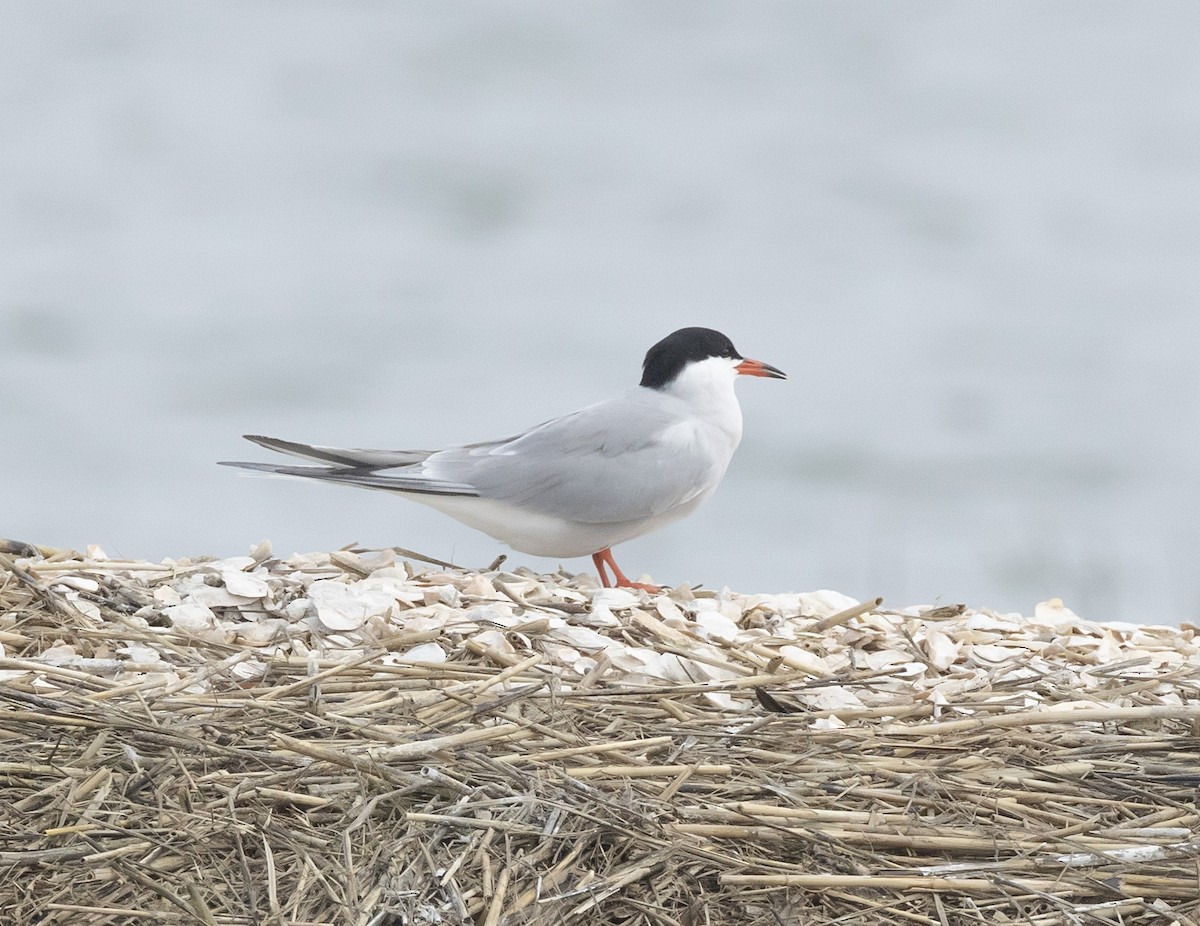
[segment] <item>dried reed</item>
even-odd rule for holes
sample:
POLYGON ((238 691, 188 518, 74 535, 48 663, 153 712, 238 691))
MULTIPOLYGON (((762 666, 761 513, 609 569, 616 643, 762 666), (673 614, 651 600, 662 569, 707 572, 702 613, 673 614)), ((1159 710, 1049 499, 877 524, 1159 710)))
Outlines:
POLYGON ((831 598, 714 595, 684 589, 667 597, 613 596, 565 575, 427 573, 366 550, 276 561, 264 547, 243 561, 135 563, 10 547, 29 556, 0 555, 0 921, 22 924, 301 924, 520 923, 721 924, 1195 923, 1200 914, 1200 699, 1200 664, 1189 628, 1102 628, 1059 613, 1021 621, 983 612, 888 612, 831 598), (315 582, 355 588, 388 578, 393 597, 354 627, 330 628, 353 610, 315 582), (656 670, 687 672, 689 680, 655 678, 656 670))

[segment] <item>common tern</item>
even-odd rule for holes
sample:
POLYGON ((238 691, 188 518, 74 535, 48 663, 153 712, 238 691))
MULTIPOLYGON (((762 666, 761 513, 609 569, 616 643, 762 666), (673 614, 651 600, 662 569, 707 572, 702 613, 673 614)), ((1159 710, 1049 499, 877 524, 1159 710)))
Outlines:
POLYGON ((727 336, 709 328, 691 327, 678 330, 652 346, 645 356, 640 384, 617 396, 541 424, 512 437, 436 450, 395 451, 334 448, 248 434, 245 438, 261 446, 322 464, 313 466, 244 462, 222 462, 243 469, 383 490, 429 506, 516 549, 532 555, 564 558, 591 555, 603 586, 612 587, 604 567, 610 567, 616 586, 658 589, 626 578, 613 559, 611 546, 661 528, 688 515, 717 489, 742 435, 742 416, 733 385, 739 375, 787 379, 777 367, 741 356, 727 336))

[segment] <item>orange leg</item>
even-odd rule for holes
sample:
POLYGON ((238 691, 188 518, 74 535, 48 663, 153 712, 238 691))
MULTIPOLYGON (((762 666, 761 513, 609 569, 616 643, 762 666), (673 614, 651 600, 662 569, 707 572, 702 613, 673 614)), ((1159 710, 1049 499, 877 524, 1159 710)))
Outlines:
POLYGON ((610 583, 605 570, 605 564, 611 569, 616 587, 622 587, 637 588, 652 592, 662 591, 660 586, 632 581, 625 576, 614 561, 610 548, 606 548, 592 555, 593 562, 599 575, 602 584, 604 588, 614 587, 610 583))

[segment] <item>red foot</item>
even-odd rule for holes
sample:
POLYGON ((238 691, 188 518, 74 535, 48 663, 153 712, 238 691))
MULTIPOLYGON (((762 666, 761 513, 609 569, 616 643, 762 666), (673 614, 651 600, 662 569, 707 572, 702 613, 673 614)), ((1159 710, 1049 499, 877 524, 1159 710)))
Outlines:
POLYGON ((656 593, 661 591, 663 587, 651 584, 635 582, 627 578, 621 571, 615 562, 609 548, 606 548, 592 555, 593 561, 599 575, 603 587, 608 588, 616 586, 641 589, 649 592, 656 593), (605 565, 611 568, 615 582, 611 585, 605 570, 605 565))

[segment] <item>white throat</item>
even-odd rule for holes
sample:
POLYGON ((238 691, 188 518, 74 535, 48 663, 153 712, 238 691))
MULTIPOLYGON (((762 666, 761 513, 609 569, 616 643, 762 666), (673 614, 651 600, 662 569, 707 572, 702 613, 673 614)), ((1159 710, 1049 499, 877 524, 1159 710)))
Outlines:
POLYGON ((725 432, 732 438, 735 446, 740 439, 742 428, 742 417, 733 384, 737 377, 736 360, 720 357, 713 357, 688 364, 675 379, 663 387, 662 391, 687 404, 694 415, 725 432))

